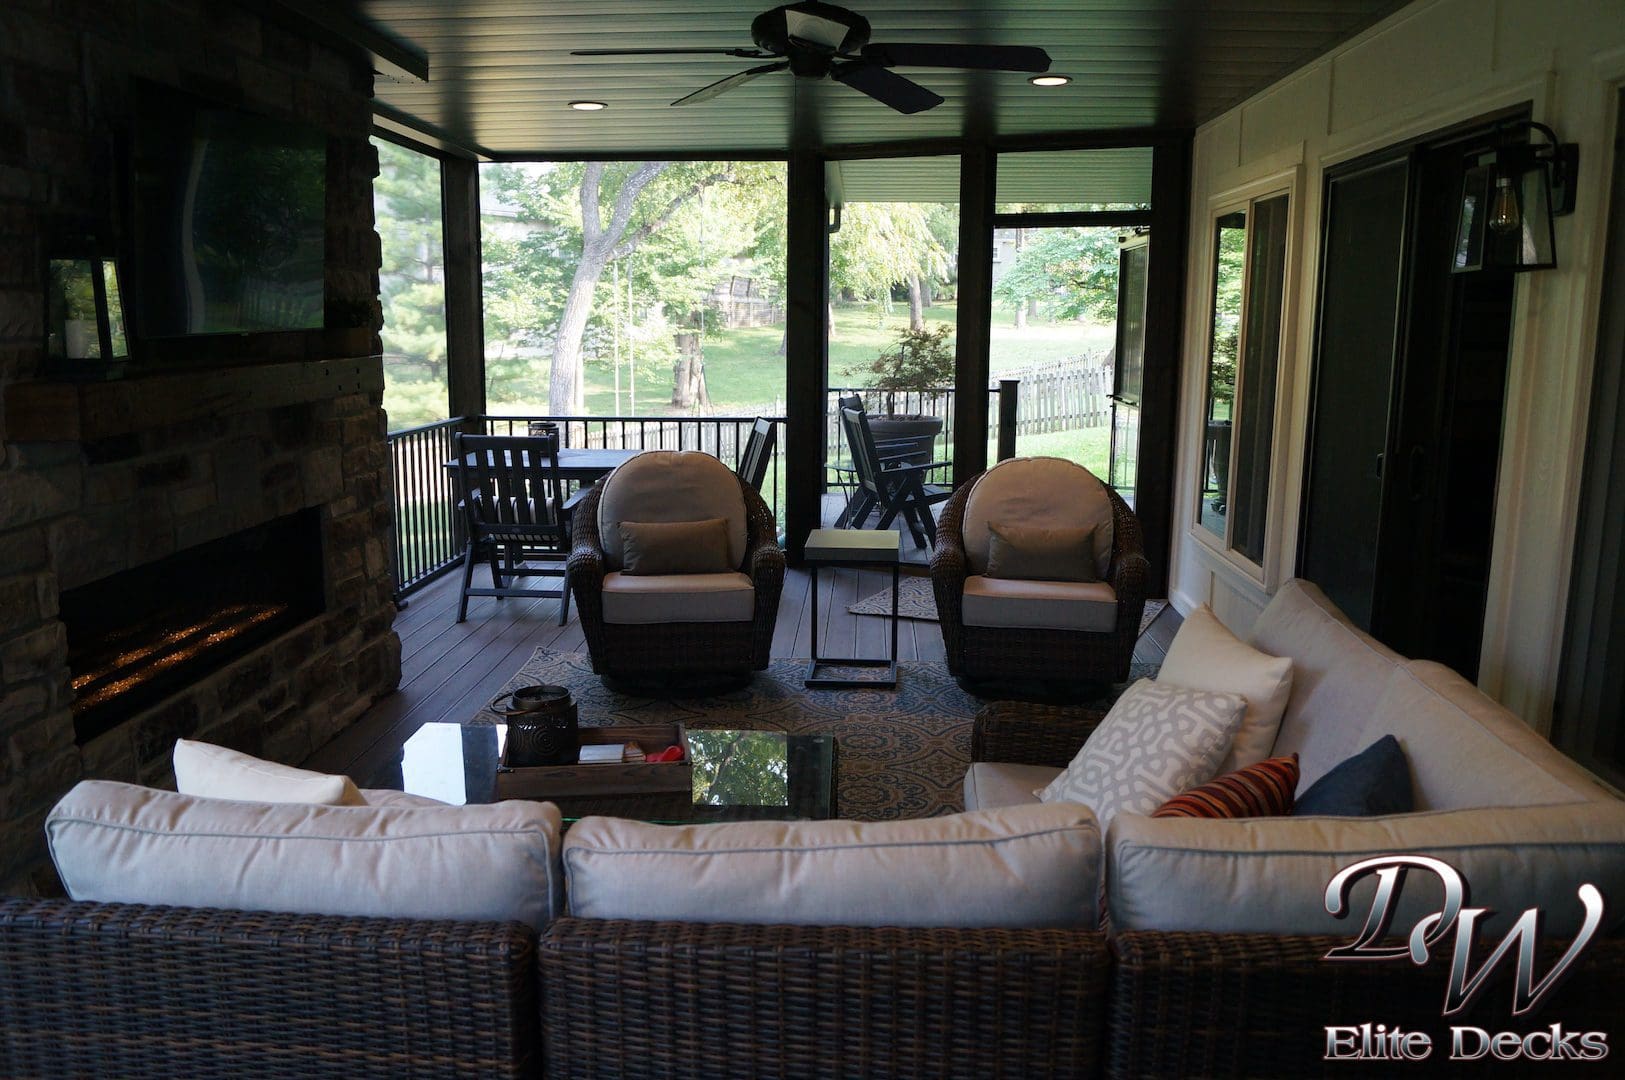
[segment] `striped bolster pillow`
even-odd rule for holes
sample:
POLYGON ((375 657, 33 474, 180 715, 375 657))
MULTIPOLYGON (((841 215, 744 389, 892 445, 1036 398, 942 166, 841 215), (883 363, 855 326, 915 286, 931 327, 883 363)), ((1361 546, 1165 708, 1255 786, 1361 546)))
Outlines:
POLYGON ((1221 776, 1170 799, 1153 813, 1152 817, 1179 817, 1217 819, 1286 815, 1291 813, 1300 773, 1297 753, 1287 757, 1271 758, 1221 776))

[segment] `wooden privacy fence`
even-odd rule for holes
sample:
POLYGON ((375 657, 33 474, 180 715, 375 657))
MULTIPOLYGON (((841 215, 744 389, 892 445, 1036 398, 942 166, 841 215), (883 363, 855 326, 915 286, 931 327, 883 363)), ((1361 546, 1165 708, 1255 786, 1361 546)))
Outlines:
POLYGON ((1021 369, 994 373, 997 380, 1016 379, 1020 381, 1016 422, 1017 434, 1029 434, 1064 431, 1107 426, 1110 422, 1110 395, 1112 391, 1113 369, 1102 364, 1097 356, 1085 355, 1033 365, 1021 369))

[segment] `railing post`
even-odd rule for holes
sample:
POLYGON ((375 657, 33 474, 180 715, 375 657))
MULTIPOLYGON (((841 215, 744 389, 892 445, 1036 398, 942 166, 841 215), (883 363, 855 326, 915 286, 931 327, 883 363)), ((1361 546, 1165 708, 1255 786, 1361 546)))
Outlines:
POLYGON ((1000 379, 998 385, 998 416, 997 459, 1001 461, 1013 458, 1016 454, 1016 444, 1018 417, 1018 405, 1019 379, 1000 379))

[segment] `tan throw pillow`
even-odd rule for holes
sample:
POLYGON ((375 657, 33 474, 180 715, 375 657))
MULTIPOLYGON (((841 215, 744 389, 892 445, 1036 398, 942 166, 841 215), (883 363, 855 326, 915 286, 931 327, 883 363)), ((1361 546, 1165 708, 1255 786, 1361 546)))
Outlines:
POLYGON ((623 572, 634 575, 656 575, 698 573, 724 573, 737 569, 730 564, 727 522, 719 517, 696 521, 668 522, 620 522, 619 529, 623 544, 623 572))
POLYGON ((178 738, 174 748, 172 761, 178 793, 199 797, 256 802, 348 806, 363 806, 365 801, 354 783, 346 776, 325 774, 279 764, 216 745, 178 738))
POLYGON ((986 576, 1003 579, 1090 582, 1099 580, 1096 570, 1094 544, 1095 527, 1029 527, 990 523, 990 542, 986 576))
POLYGON ((1266 759, 1272 751, 1292 687, 1293 665, 1290 657, 1273 657, 1240 641, 1205 604, 1188 613, 1175 635, 1156 678, 1158 683, 1196 690, 1241 695, 1248 707, 1229 756, 1219 765, 1219 773, 1230 772, 1266 759))

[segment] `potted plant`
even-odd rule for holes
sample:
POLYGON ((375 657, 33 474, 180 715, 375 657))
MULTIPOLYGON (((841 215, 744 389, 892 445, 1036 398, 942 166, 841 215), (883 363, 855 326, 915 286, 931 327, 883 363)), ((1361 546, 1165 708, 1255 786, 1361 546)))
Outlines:
POLYGON ((935 404, 942 388, 953 385, 955 375, 955 355, 948 340, 950 326, 940 325, 933 329, 902 329, 892 344, 865 368, 849 371, 848 375, 869 376, 871 387, 885 394, 885 412, 869 415, 869 425, 877 443, 914 440, 917 448, 908 454, 907 461, 931 461, 935 441, 943 426, 943 417, 933 412, 908 411, 908 395, 915 395, 915 406, 923 409, 927 402, 935 404), (903 394, 904 411, 898 411, 898 394, 903 394))

